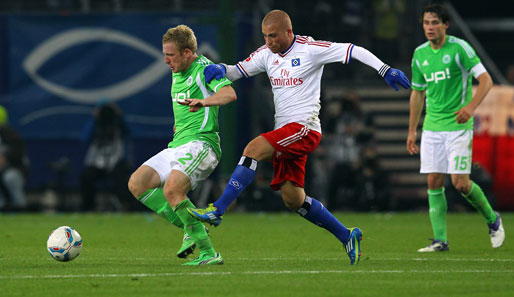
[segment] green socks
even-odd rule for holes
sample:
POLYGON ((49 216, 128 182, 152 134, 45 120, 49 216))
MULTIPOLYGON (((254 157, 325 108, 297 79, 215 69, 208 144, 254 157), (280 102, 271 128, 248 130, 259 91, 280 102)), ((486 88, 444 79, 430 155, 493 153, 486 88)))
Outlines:
POLYGON ((469 203, 483 215, 487 223, 494 223, 496 220, 496 215, 493 210, 483 192, 481 188, 472 181, 472 186, 470 191, 467 195, 462 193, 461 194, 469 203))
POLYGON ((162 188, 156 188, 148 190, 142 195, 137 199, 142 203, 160 216, 164 218, 174 225, 182 229, 184 225, 180 219, 171 207, 164 196, 162 188))
POLYGON ((201 253, 205 253, 211 256, 215 256, 216 253, 209 237, 203 224, 197 219, 191 216, 186 208, 195 208, 194 204, 188 199, 185 199, 176 206, 174 210, 177 215, 181 220, 185 226, 184 230, 194 241, 199 249, 200 249, 201 253))
MULTIPOLYGON (((444 190, 444 186, 443 188, 432 190, 428 189, 429 207, 430 207, 429 214, 435 239, 445 242, 447 241, 446 222, 447 205, 444 190)), ((470 191, 467 195, 462 193, 466 200, 482 214, 486 220, 487 223, 494 223, 496 219, 496 215, 490 205, 481 188, 472 181, 472 186, 470 191)))
POLYGON ((205 253, 211 256, 215 256, 216 253, 214 249, 211 241, 203 224, 199 221, 191 216, 187 210, 187 208, 193 208, 196 206, 188 199, 187 199, 178 204, 174 211, 164 196, 162 188, 149 189, 137 199, 142 203, 160 216, 164 218, 174 225, 184 230, 193 240, 202 253, 205 253))
POLYGON ((429 215, 432 226, 434 237, 442 242, 447 242, 447 233, 446 222, 447 204, 446 199, 444 191, 444 187, 432 190, 428 189, 429 211, 429 215))

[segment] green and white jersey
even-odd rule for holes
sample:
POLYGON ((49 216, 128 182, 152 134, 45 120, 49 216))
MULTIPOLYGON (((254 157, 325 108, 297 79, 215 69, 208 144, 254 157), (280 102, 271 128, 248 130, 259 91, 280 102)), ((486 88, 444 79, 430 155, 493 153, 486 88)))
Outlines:
POLYGON ((454 113, 471 101, 472 95, 472 68, 481 63, 480 60, 471 46, 465 41, 453 36, 447 35, 446 41, 440 49, 436 50, 432 49, 428 41, 417 47, 414 53, 412 61, 412 89, 420 91, 426 91, 426 115, 423 126, 423 130, 438 131, 452 131, 468 129, 473 130, 473 117, 467 122, 462 124, 458 124, 454 113))
POLYGON ((203 72, 205 67, 213 62, 203 56, 199 56, 191 65, 189 69, 180 73, 173 73, 172 78, 171 95, 173 103, 173 110, 175 121, 175 130, 174 138, 167 146, 173 148, 177 147, 195 140, 204 141, 210 144, 220 159, 221 157, 221 152, 219 132, 218 115, 219 107, 215 106, 205 107, 196 112, 189 112, 189 106, 179 104, 176 100, 193 99, 204 99, 214 94, 221 88, 232 83, 226 78, 219 80, 214 79, 210 83, 206 84, 203 72))

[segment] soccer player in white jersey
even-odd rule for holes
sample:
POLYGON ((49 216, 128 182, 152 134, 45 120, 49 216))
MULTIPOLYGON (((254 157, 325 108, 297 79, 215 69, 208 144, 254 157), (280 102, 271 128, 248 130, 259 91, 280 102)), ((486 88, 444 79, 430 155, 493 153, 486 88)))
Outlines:
POLYGON ((328 230, 344 245, 352 265, 357 264, 360 258, 360 242, 363 234, 359 228, 346 228, 316 199, 305 194, 304 187, 305 166, 308 154, 315 150, 321 140, 321 128, 318 116, 320 108, 320 83, 324 65, 331 62, 349 63, 352 59, 356 59, 376 69, 394 89, 398 90, 395 83, 407 88, 411 85, 402 72, 385 64, 367 50, 349 43, 335 43, 324 41, 316 41, 310 37, 293 34, 291 20, 285 12, 280 10, 273 10, 266 15, 262 22, 262 31, 266 44, 255 51, 245 60, 234 66, 220 65, 211 65, 206 68, 206 79, 225 76, 231 80, 236 80, 242 77, 249 77, 265 71, 268 75, 274 96, 275 112, 275 126, 273 131, 262 134, 254 139, 247 145, 239 162, 222 196, 215 202, 205 209, 197 208, 189 208, 191 215, 216 226, 221 222, 222 215, 230 204, 253 179, 259 161, 273 159, 274 177, 271 183, 272 190, 280 190, 285 205, 311 222, 328 230))
POLYGON ((197 247, 201 250, 199 257, 183 265, 204 265, 223 264, 223 258, 215 250, 203 224, 196 219, 190 216, 187 209, 195 206, 187 197, 187 193, 195 188, 210 175, 217 165, 221 156, 218 120, 218 106, 223 105, 236 100, 236 94, 231 86, 231 82, 225 78, 206 82, 204 76, 204 68, 211 63, 206 57, 197 55, 197 42, 194 33, 188 26, 181 25, 167 30, 162 39, 164 61, 170 68, 172 72, 171 98, 174 116, 174 136, 168 147, 150 158, 133 173, 128 184, 129 190, 139 201, 174 225, 184 230, 185 235, 182 246, 176 255, 183 259, 197 247), (194 98, 201 108, 187 106, 187 100, 194 98), (193 114, 189 110, 199 111, 193 114))
POLYGON ((469 175, 471 171, 473 127, 473 113, 485 97, 492 86, 492 79, 471 46, 463 40, 446 34, 449 23, 449 14, 443 6, 435 4, 424 7, 422 22, 425 35, 428 41, 417 47, 412 60, 412 90, 410 98, 410 110, 409 131, 406 144, 409 154, 416 154, 420 151, 416 144, 416 132, 422 110, 425 97, 427 105, 421 142, 421 173, 427 173, 429 212, 434 238, 428 247, 419 249, 418 252, 448 251, 449 247, 447 239, 446 224, 447 205, 443 186, 445 174, 450 174, 453 186, 461 193, 464 198, 482 214, 488 224, 492 248, 499 248, 503 243, 505 235, 500 214, 494 212, 480 187, 471 181, 469 175), (476 93, 472 97, 472 75, 479 81, 476 93))

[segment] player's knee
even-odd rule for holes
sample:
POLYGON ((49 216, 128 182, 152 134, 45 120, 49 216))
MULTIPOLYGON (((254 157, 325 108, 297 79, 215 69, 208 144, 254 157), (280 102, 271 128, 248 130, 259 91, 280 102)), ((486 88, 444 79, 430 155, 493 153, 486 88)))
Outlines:
POLYGON ((453 181, 453 184, 456 190, 460 192, 460 193, 467 194, 470 192, 471 187, 471 183, 465 180, 456 180, 458 181, 453 181))
POLYGON ((444 186, 444 175, 440 174, 429 174, 427 179, 428 185, 430 189, 436 189, 440 188, 444 186))
POLYGON ((166 183, 163 189, 163 193, 166 199, 170 204, 171 206, 175 206, 185 199, 186 197, 180 188, 176 186, 166 183))
POLYGON ((293 201, 283 200, 285 204, 285 205, 289 210, 294 211, 298 210, 301 206, 300 204, 295 201, 293 201))
POLYGON ((128 182, 128 189, 137 200, 144 192, 145 190, 141 182, 139 182, 137 177, 133 175, 132 174, 128 182))
POLYGON ((272 157, 274 150, 273 146, 262 136, 259 136, 251 141, 250 141, 243 151, 243 155, 249 157, 258 161, 269 159, 272 157))
POLYGON ((296 211, 302 206, 303 201, 302 201, 293 195, 284 195, 283 193, 282 197, 285 205, 289 210, 296 211))

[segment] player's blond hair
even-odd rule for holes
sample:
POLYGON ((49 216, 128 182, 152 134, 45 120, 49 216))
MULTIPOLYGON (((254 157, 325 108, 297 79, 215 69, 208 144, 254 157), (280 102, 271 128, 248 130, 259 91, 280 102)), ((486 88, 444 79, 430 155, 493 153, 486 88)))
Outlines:
POLYGON ((192 29, 186 25, 179 25, 175 27, 168 29, 166 33, 164 34, 162 40, 162 44, 171 42, 175 44, 180 52, 182 52, 186 49, 190 49, 194 53, 196 53, 197 47, 197 41, 194 33, 192 29))
POLYGON ((289 16, 285 11, 279 10, 273 10, 269 12, 268 12, 264 18, 263 17, 262 23, 263 25, 278 24, 279 24, 280 28, 282 28, 286 30, 288 29, 292 29, 292 24, 291 20, 289 16))

